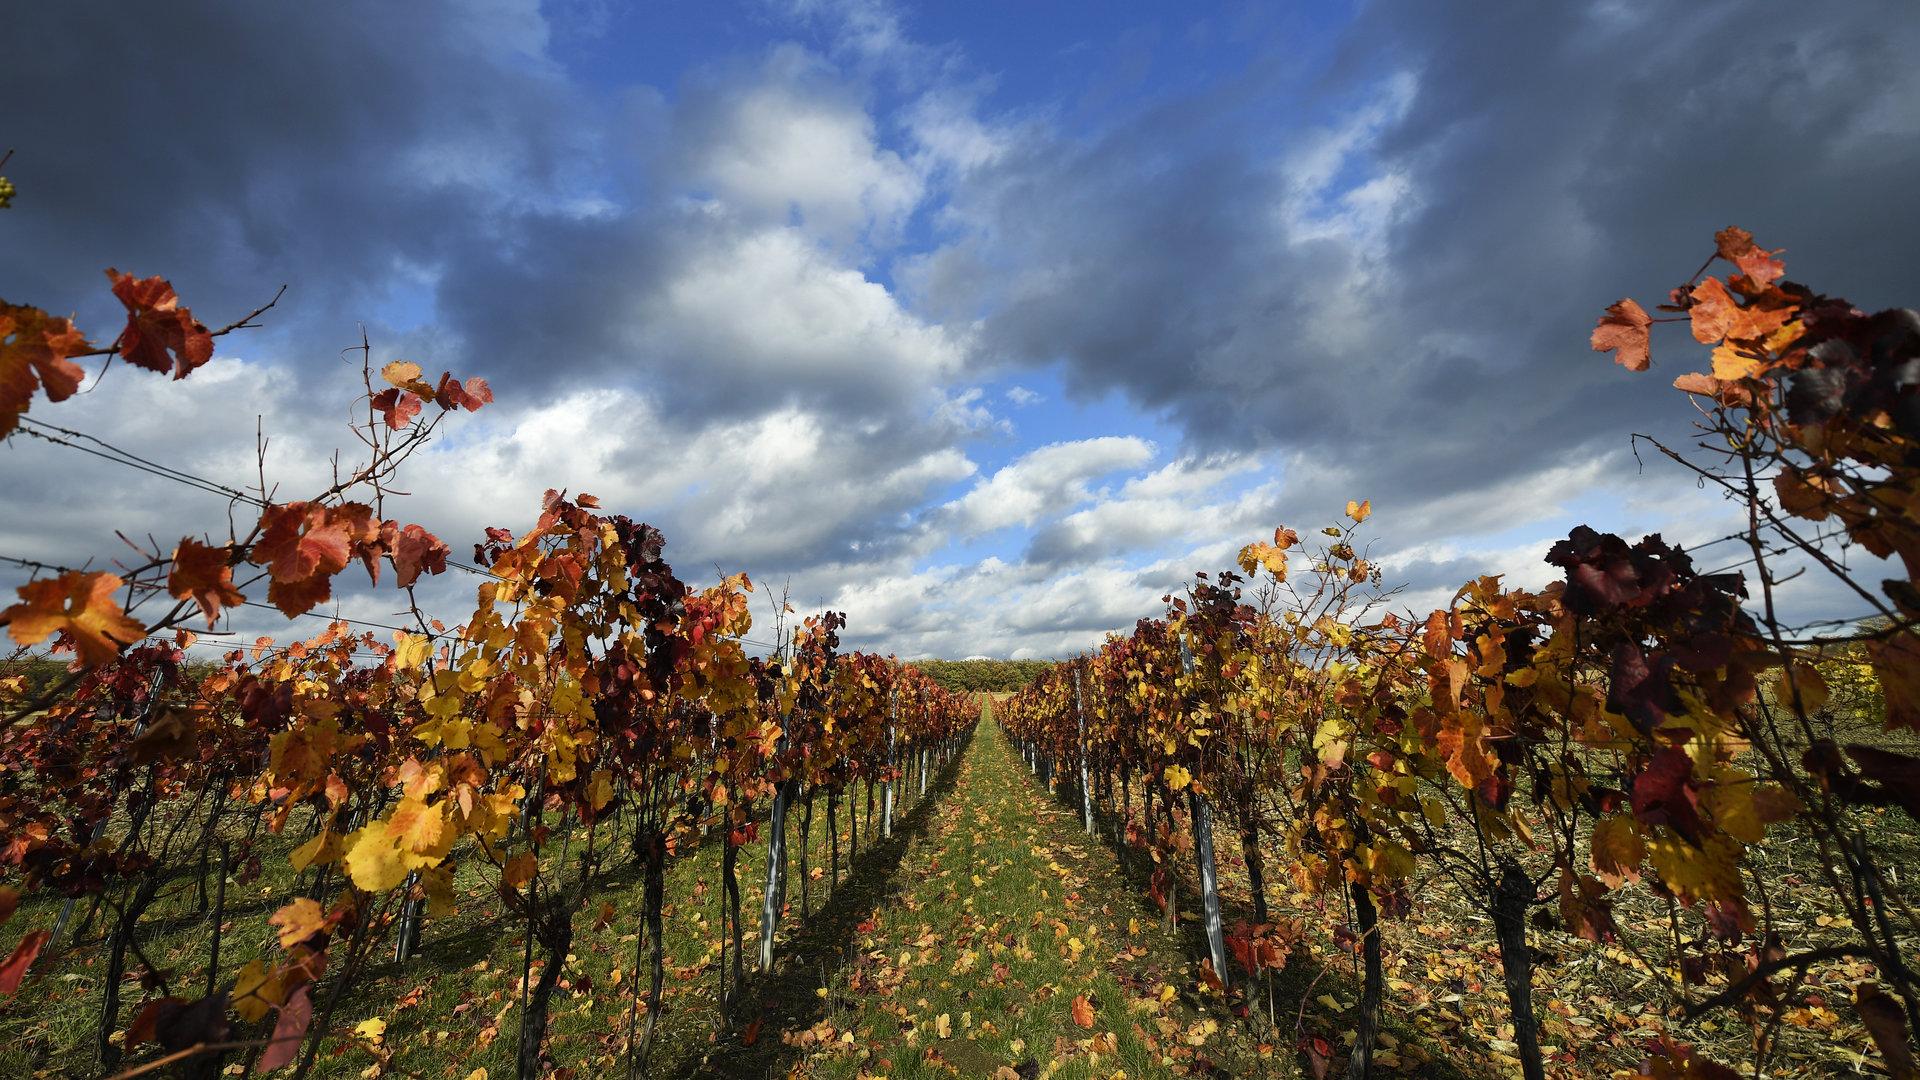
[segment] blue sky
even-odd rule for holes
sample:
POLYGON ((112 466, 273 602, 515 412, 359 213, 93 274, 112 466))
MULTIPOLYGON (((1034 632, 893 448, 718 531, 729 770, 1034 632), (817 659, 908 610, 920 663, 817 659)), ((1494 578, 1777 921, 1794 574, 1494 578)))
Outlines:
MULTIPOLYGON (((324 482, 359 376, 339 359, 365 325, 376 356, 489 377, 500 397, 414 463, 397 516, 422 522, 461 549, 487 525, 524 526, 547 486, 592 491, 614 509, 665 528, 673 561, 694 579, 732 570, 850 614, 849 641, 906 655, 1063 655, 1159 610, 1159 595, 1281 524, 1317 527, 1354 497, 1373 500, 1376 551, 1417 608, 1481 572, 1544 583, 1543 549, 1575 523, 1699 542, 1727 528, 1725 508, 1628 450, 1631 431, 1684 439, 1690 412, 1667 378, 1698 363, 1678 341, 1651 376, 1630 377, 1585 348, 1596 313, 1621 294, 1652 300, 1698 265, 1716 228, 1738 222, 1787 252, 1792 275, 1871 307, 1913 301, 1920 169, 1920 27, 1892 0, 1835 7, 1816 24, 1767 18, 1736 2, 1151 4, 788 0, 268 6, 196 0, 149 24, 46 4, 14 16, 31 49, 0 69, 18 203, 0 218, 0 295, 102 321, 102 267, 168 274, 201 318, 223 323, 289 283, 267 329, 224 340, 216 363, 178 385, 124 371, 46 415, 212 476, 252 478, 254 416, 276 439, 268 465, 289 498, 324 482)), ((0 553, 67 562, 115 555, 114 529, 165 536, 224 530, 225 509, 17 438, 0 457, 0 553)), ((427 593, 437 612, 459 622, 471 583, 446 578, 427 593)), ((379 619, 396 601, 363 588, 342 596, 339 612, 379 619)), ((1807 613, 1836 614, 1837 595, 1804 582, 1792 601, 1807 613)), ((235 633, 287 632, 248 612, 235 633)))

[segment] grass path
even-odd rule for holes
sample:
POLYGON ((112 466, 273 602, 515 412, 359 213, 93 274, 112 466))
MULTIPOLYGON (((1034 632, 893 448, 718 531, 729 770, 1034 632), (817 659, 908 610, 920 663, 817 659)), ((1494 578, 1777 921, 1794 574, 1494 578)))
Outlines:
POLYGON ((808 949, 825 941, 794 943, 818 968, 796 964, 790 983, 803 984, 812 1006, 795 1010, 793 993, 771 999, 752 1061, 714 1059, 715 1075, 780 1075, 791 1071, 817 1077, 996 1077, 1007 1080, 1034 1078, 1293 1075, 1291 1052, 1265 1055, 1217 996, 1201 989, 1182 935, 1163 932, 1156 914, 1116 867, 1111 852, 1084 834, 1077 818, 1047 797, 990 719, 983 720, 947 791, 919 808, 926 816, 895 840, 906 842, 886 895, 860 916, 833 958, 808 949))

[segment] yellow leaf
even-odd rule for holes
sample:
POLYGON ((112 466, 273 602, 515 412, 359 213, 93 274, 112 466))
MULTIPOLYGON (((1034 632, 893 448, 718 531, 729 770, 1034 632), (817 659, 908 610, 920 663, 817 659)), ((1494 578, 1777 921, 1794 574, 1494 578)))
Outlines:
POLYGON ((1719 900, 1741 905, 1745 897, 1739 867, 1739 848, 1733 840, 1719 836, 1707 836, 1703 847, 1696 847, 1682 839, 1668 836, 1651 839, 1646 842, 1648 860, 1671 891, 1688 905, 1719 900))
POLYGON ((402 360, 396 360, 385 365, 381 370, 382 377, 392 386, 431 396, 433 389, 421 380, 422 370, 418 364, 402 360))
POLYGON ((1346 505, 1346 515, 1356 523, 1364 522, 1371 514, 1370 500, 1364 500, 1357 502, 1349 500, 1346 505))
POLYGON ((357 831, 347 838, 348 850, 345 861, 347 871, 355 886, 366 892, 383 892, 398 886, 406 877, 408 870, 403 854, 388 837, 385 823, 376 822, 357 831))
POLYGON ((290 949, 325 929, 325 918, 323 910, 318 902, 310 898, 301 897, 280 908, 268 921, 278 928, 278 939, 282 949, 290 949))
POLYGON ((420 667, 427 659, 431 652, 431 640, 425 636, 396 631, 396 642, 392 656, 394 667, 400 671, 409 671, 420 667))
POLYGON ((354 1030, 357 1035, 377 1045, 381 1043, 387 1026, 384 1020, 377 1018, 371 1018, 358 1023, 354 1030))
POLYGON ((387 820, 387 834, 391 841, 403 851, 418 855, 435 855, 440 847, 445 829, 444 804, 430 806, 418 798, 403 798, 395 807, 387 820))
POLYGON ((1595 822, 1590 845, 1590 857, 1593 870, 1610 887, 1619 887, 1623 882, 1638 881, 1645 850, 1644 842, 1632 819, 1625 815, 1612 815, 1595 822))
POLYGON ((339 838, 328 829, 322 832, 290 853, 289 861, 296 872, 302 872, 311 865, 331 863, 339 857, 341 847, 339 838))
POLYGON ((262 961, 255 958, 237 974, 231 998, 236 1013, 249 1022, 256 1022, 264 1018, 272 1008, 284 1003, 287 994, 281 981, 275 973, 270 973, 262 961))
POLYGON ((1170 789, 1176 791, 1184 789, 1188 786, 1192 778, 1191 772, 1183 766, 1175 764, 1167 766, 1164 771, 1165 781, 1170 789))

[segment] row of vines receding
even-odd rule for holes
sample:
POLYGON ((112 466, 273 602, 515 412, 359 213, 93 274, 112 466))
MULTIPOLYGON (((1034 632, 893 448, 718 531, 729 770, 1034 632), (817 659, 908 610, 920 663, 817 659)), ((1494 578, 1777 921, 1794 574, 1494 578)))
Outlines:
POLYGON ((1711 353, 1711 370, 1674 381, 1698 405, 1698 431, 1690 446, 1634 438, 1681 469, 1739 522, 1728 534, 1685 551, 1655 535, 1634 542, 1578 526, 1546 556, 1559 579, 1535 592, 1482 576, 1430 614, 1401 610, 1360 534, 1372 507, 1359 501, 1312 546, 1289 528, 1241 550, 1238 568, 1204 575, 1131 633, 1049 671, 998 710, 1001 722, 1043 776, 1060 781, 1094 827, 1096 804, 1109 810, 1118 841, 1151 852, 1151 895, 1174 921, 1188 866, 1212 937, 1207 978, 1282 1034, 1290 1021, 1303 1067, 1322 1076, 1333 1066, 1340 1034, 1302 1028, 1292 1002, 1274 1002, 1274 975, 1319 939, 1354 966, 1361 989, 1346 1074, 1370 1075, 1388 989, 1383 960, 1394 922, 1427 904, 1444 883, 1493 929, 1515 1056, 1529 1079, 1578 1060, 1576 1044, 1542 1049, 1535 966, 1542 942, 1592 941, 1659 980, 1661 1031, 1635 1048, 1640 1076, 1719 1077, 1776 1066, 1787 1032, 1841 1032, 1835 1010, 1852 1010, 1850 1060, 1912 1078, 1920 1019, 1920 925, 1888 840, 1910 835, 1920 811, 1920 591, 1920 317, 1908 309, 1871 314, 1783 279, 1779 255, 1734 228, 1718 233, 1715 256, 1651 315, 1631 299, 1609 307, 1591 342, 1634 372, 1649 368, 1654 323, 1683 322, 1711 353), (1239 849, 1248 900, 1243 918, 1221 925, 1214 830, 1239 849), (1796 624, 1783 590, 1802 576, 1847 599, 1854 616, 1796 624), (1714 1033, 1745 1061, 1715 1063, 1687 1033, 1714 1033), (1789 888, 1825 897, 1817 913, 1790 910, 1777 898, 1789 888), (1269 894, 1284 894, 1301 915, 1278 914, 1269 894))
MULTIPOLYGON (((450 418, 494 401, 483 378, 424 380, 420 366, 399 359, 377 368, 363 347, 355 435, 361 460, 303 499, 281 499, 265 473, 248 489, 174 468, 28 413, 37 400, 63 402, 81 389, 87 358, 188 378, 211 359, 217 337, 253 326, 274 302, 217 331, 197 321, 165 280, 107 273, 128 320, 105 347, 44 309, 0 301, 0 435, 87 452, 224 499, 220 532, 139 549, 112 571, 7 557, 34 575, 0 616, 28 673, 0 677, 0 922, 10 922, 11 950, 0 963, 0 999, 49 994, 57 958, 85 952, 92 987, 90 1047, 54 1064, 73 1074, 308 1074, 350 1042, 383 1056, 379 1043, 341 1030, 342 1003, 367 1011, 365 975, 377 964, 433 954, 433 926, 477 895, 499 912, 496 935, 521 935, 516 1062, 522 1078, 563 1066, 645 1072, 663 1008, 668 863, 712 836, 723 846, 722 1026, 749 1012, 743 919, 757 923, 755 971, 767 971, 790 902, 786 810, 802 804, 799 892, 820 872, 805 863, 816 795, 826 797, 830 831, 865 789, 868 835, 891 833, 896 805, 926 792, 978 717, 978 705, 893 658, 840 651, 844 616, 831 611, 790 625, 783 601, 764 655, 749 654, 751 584, 743 574, 697 589, 675 575, 658 529, 603 510, 592 496, 549 492, 529 529, 488 528, 467 562, 426 528, 387 517, 401 469, 450 418), (632 931, 634 980, 602 989, 625 1018, 596 1061, 552 1061, 545 1036, 579 926, 612 917, 606 897, 636 879, 643 899, 632 931), (321 614, 352 567, 399 590, 403 621, 383 625, 321 614), (211 634, 251 608, 325 624, 318 636, 215 646, 211 634), (476 603, 455 627, 422 610, 419 583, 449 573, 472 576, 476 603), (740 853, 767 829, 764 909, 741 913, 740 853), (155 961, 144 946, 183 917, 201 927, 194 954, 155 961)), ((825 881, 838 883, 843 865, 836 830, 825 881)), ((847 869, 860 840, 853 813, 847 869)))

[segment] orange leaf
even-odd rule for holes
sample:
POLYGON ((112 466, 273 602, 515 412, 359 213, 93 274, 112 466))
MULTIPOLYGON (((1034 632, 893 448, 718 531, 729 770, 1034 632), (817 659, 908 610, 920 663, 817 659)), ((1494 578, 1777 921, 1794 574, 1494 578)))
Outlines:
POLYGON ((423 570, 432 576, 445 572, 450 549, 448 545, 417 524, 408 524, 397 532, 393 557, 399 587, 406 588, 414 584, 423 570))
POLYGON ((128 322, 118 342, 121 356, 136 366, 163 373, 172 368, 174 379, 181 379, 212 358, 213 337, 206 327, 193 319, 189 309, 180 306, 173 286, 158 275, 141 280, 109 268, 106 272, 114 294, 128 310, 128 322))
POLYGON ((10 996, 15 993, 30 967, 52 934, 46 929, 27 934, 19 943, 13 952, 4 962, 0 962, 0 996, 10 996))
POLYGON ((289 616, 302 614, 328 598, 331 578, 346 567, 356 543, 378 540, 380 529, 371 519, 371 508, 361 504, 344 504, 335 508, 305 501, 267 508, 260 517, 261 535, 249 552, 249 561, 268 568, 271 580, 268 599, 289 616))
POLYGON ((193 598, 206 617, 210 628, 215 625, 220 609, 242 604, 246 598, 233 586, 231 560, 232 548, 224 545, 216 547, 203 544, 189 538, 181 541, 174 554, 168 580, 168 593, 177 599, 193 598))
POLYGON ((1091 1003, 1085 995, 1078 995, 1072 1000, 1071 1011, 1073 1020, 1075 1024, 1082 1028, 1090 1028, 1094 1025, 1095 1019, 1091 1003))
POLYGON ((1709 276, 1691 291, 1692 305, 1689 309, 1692 331, 1696 340, 1704 344, 1714 344, 1726 338, 1740 310, 1720 279, 1709 276))
POLYGON ((1617 352, 1616 361, 1631 371, 1646 371, 1650 365, 1650 331, 1651 319, 1640 305, 1628 297, 1609 306, 1590 337, 1590 345, 1594 351, 1617 352))
POLYGON ((66 358, 91 347, 68 319, 54 317, 37 308, 0 303, 0 436, 5 436, 17 426, 19 416, 27 412, 35 389, 44 388, 50 401, 62 401, 75 392, 85 376, 81 368, 66 358))
POLYGON ((1765 291, 1784 274, 1784 262, 1776 257, 1783 249, 1767 250, 1756 245, 1750 232, 1736 227, 1729 227, 1716 233, 1716 250, 1719 257, 1735 264, 1742 274, 1733 281, 1734 287, 1749 295, 1755 295, 1765 291))
POLYGON ((307 941, 327 930, 327 919, 319 903, 311 898, 301 897, 279 909, 268 921, 278 928, 278 939, 282 948, 288 949, 307 941))
POLYGON ((146 635, 143 625, 127 616, 112 596, 124 583, 120 577, 109 573, 73 571, 18 587, 17 592, 23 600, 0 613, 0 621, 7 621, 12 638, 21 645, 33 645, 60 631, 69 634, 82 664, 91 668, 114 659, 121 645, 138 641, 146 635))
POLYGON ((1902 633, 1878 642, 1868 642, 1867 650, 1885 696, 1887 729, 1920 730, 1920 639, 1909 633, 1902 633))

